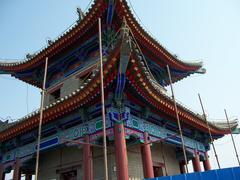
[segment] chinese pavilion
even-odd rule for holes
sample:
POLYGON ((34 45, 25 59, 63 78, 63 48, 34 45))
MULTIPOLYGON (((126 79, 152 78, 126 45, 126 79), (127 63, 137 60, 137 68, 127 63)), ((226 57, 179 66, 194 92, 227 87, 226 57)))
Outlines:
MULTIPOLYGON (((42 138, 40 145, 40 156, 39 179, 44 180, 56 179, 61 180, 85 179, 83 180, 104 179, 104 173, 102 145, 103 144, 100 87, 99 47, 98 34, 98 18, 102 18, 104 73, 104 81, 107 135, 108 161, 108 169, 109 179, 116 179, 120 180, 150 178, 154 177, 184 173, 184 161, 173 101, 164 88, 170 83, 167 74, 166 66, 169 65, 174 83, 194 73, 205 73, 201 63, 191 63, 183 62, 169 52, 143 29, 132 14, 126 0, 96 0, 86 14, 80 13, 79 19, 74 26, 56 40, 49 42, 47 47, 33 55, 28 55, 26 60, 17 62, 0 64, 0 74, 7 74, 41 89, 43 80, 45 58, 49 57, 49 61, 43 117, 42 138)), ((37 131, 39 123, 39 111, 36 111, 15 122, 0 122, 0 180, 4 179, 5 174, 13 170, 13 180, 19 180, 22 173, 26 175, 26 179, 30 180, 34 174, 36 157, 37 131)), ((178 114, 181 121, 187 156, 187 160, 193 163, 194 171, 201 171, 200 161, 204 162, 204 170, 210 170, 211 168, 207 153, 210 148, 210 138, 208 129, 215 140, 230 132, 225 123, 219 124, 209 122, 209 129, 203 116, 195 113, 178 103, 178 114)), ((237 128, 237 121, 230 124, 232 129, 237 128)))

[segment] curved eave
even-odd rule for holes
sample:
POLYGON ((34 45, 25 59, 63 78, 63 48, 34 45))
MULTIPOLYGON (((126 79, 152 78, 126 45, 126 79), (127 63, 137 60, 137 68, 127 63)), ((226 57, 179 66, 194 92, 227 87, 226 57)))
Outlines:
POLYGON ((208 121, 209 123, 210 124, 220 129, 225 130, 229 130, 229 128, 233 131, 235 131, 237 129, 238 125, 238 120, 236 119, 229 121, 229 123, 226 121, 208 121))
POLYGON ((140 44, 145 44, 143 45, 147 47, 158 57, 162 57, 162 60, 164 60, 166 65, 167 64, 174 69, 178 69, 184 71, 196 72, 201 71, 202 67, 202 62, 185 62, 179 59, 175 56, 173 55, 165 48, 152 37, 146 32, 134 17, 130 9, 125 0, 121 1, 118 1, 119 10, 121 18, 125 17, 129 26, 140 44))
MULTIPOLYGON (((205 74, 206 73, 206 69, 201 67, 201 68, 196 71, 189 72, 182 76, 176 76, 172 77, 172 83, 174 83, 182 80, 192 75, 197 73, 200 74, 205 74)), ((168 81, 167 80, 165 86, 170 85, 170 82, 168 81)))
MULTIPOLYGON (((98 74, 88 82, 88 84, 82 89, 78 89, 69 95, 64 97, 48 106, 44 107, 43 124, 53 121, 62 116, 78 108, 83 106, 92 101, 100 92, 100 75, 98 74)), ((0 142, 2 142, 17 136, 33 129, 37 127, 39 122, 39 111, 37 111, 12 124, 12 126, 7 128, 0 133, 0 142)), ((119 45, 109 57, 107 61, 104 65, 104 76, 108 78, 104 78, 104 88, 106 88, 114 79, 117 75, 117 69, 112 67, 116 64, 116 58, 120 51, 120 47, 119 45)))
MULTIPOLYGON (((96 21, 98 17, 102 16, 103 12, 107 9, 107 2, 104 0, 96 0, 95 2, 89 10, 85 17, 78 23, 62 35, 52 44, 43 49, 35 55, 33 58, 17 62, 9 63, 0 63, 0 71, 7 72, 16 72, 20 71, 25 70, 34 66, 38 65, 38 63, 43 63, 46 56, 50 58, 74 42, 88 30, 92 23, 96 21)), ((120 18, 122 19, 125 17, 129 26, 132 30, 138 41, 146 46, 158 57, 162 57, 161 59, 172 68, 177 69, 184 71, 191 72, 196 72, 202 69, 202 62, 196 63, 184 62, 180 60, 175 56, 173 55, 165 48, 147 33, 141 26, 134 17, 126 1, 122 0, 123 1, 117 1, 116 8, 115 8, 120 18)))
POLYGON ((50 58, 60 52, 67 47, 84 35, 84 34, 95 21, 97 21, 97 17, 101 16, 102 14, 105 10, 107 6, 106 7, 106 2, 103 0, 95 0, 95 2, 89 10, 85 17, 78 23, 66 32, 63 34, 55 41, 50 45, 46 47, 36 54, 32 58, 17 62, 13 62, 9 63, 7 62, 1 63, 0 61, 0 72, 11 74, 14 72, 17 72, 29 69, 34 67, 40 64, 43 64, 46 57, 50 58))
MULTIPOLYGON (((153 85, 150 81, 151 79, 145 74, 149 73, 144 70, 142 65, 139 62, 139 60, 132 59, 130 64, 131 68, 127 70, 127 76, 138 93, 152 105, 157 109, 162 111, 173 117, 176 121, 174 114, 175 116, 175 112, 174 105, 172 99, 168 96, 162 91, 153 86, 153 85)), ((208 133, 208 128, 207 124, 204 120, 200 115, 194 113, 180 104, 177 104, 180 118, 184 123, 207 133, 208 133)), ((229 130, 220 128, 214 124, 210 124, 210 130, 213 135, 220 135, 229 134, 229 130)))
POLYGON ((6 75, 10 75, 15 78, 23 82, 30 84, 35 87, 37 88, 41 88, 40 85, 33 81, 31 81, 19 78, 14 75, 14 72, 4 71, 6 70, 2 71, 0 69, 0 76, 1 74, 6 75))

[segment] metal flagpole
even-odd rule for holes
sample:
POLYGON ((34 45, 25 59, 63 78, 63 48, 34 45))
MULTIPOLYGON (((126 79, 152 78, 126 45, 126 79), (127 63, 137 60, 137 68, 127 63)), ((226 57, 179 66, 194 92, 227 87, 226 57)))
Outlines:
POLYGON ((38 180, 39 168, 39 162, 40 150, 41 134, 42 125, 43 113, 44 100, 46 87, 46 81, 47 73, 48 61, 48 57, 46 57, 45 63, 45 67, 43 83, 41 98, 40 112, 39 125, 38 133, 37 150, 36 160, 35 173, 35 180, 38 180))
POLYGON ((231 129, 229 120, 226 109, 224 109, 225 114, 227 121, 230 133, 232 141, 236 155, 237 160, 240 167, 240 162, 237 150, 234 138, 232 133, 232 129, 231 129))
POLYGON ((101 18, 98 19, 99 29, 99 43, 100 59, 100 65, 101 71, 100 69, 101 83, 101 93, 102 109, 102 114, 103 130, 103 145, 104 159, 105 175, 105 180, 108 180, 108 168, 107 155, 107 151, 106 134, 106 125, 105 110, 104 93, 104 88, 103 71, 103 65, 102 44, 102 40, 101 23, 101 18))
POLYGON ((182 148, 184 156, 185 166, 184 166, 186 169, 187 173, 189 172, 187 164, 187 158, 186 153, 185 144, 182 131, 181 124, 179 117, 178 110, 176 102, 174 93, 172 83, 171 73, 168 64, 167 66, 167 70, 169 78, 172 95, 172 98, 174 102, 174 106, 176 114, 177 121, 180 135, 182 144, 182 148))
POLYGON ((199 99, 201 106, 204 118, 204 120, 205 120, 207 125, 208 131, 210 138, 211 142, 214 152, 215 156, 218 166, 219 169, 221 169, 218 157, 215 146, 213 140, 212 133, 211 133, 209 124, 207 120, 205 111, 203 105, 202 100, 200 94, 198 94, 199 99))

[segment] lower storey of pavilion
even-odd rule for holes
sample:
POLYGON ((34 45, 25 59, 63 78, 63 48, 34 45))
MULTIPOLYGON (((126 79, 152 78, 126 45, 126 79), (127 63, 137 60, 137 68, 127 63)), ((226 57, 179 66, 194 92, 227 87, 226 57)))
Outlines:
MULTIPOLYGON (((109 179, 114 180, 125 180, 129 179, 136 180, 144 178, 150 178, 185 173, 184 162, 179 156, 178 147, 175 145, 163 142, 151 142, 149 132, 144 132, 142 133, 144 141, 138 144, 135 138, 126 138, 124 124, 115 124, 113 129, 114 137, 113 141, 108 140, 108 169, 109 179)), ((39 179, 42 180, 78 180, 82 179, 87 180, 97 180, 104 179, 104 166, 103 149, 100 142, 98 146, 91 144, 91 135, 84 135, 82 143, 78 144, 72 142, 60 145, 41 152, 40 158, 39 179)), ((25 159, 17 158, 12 165, 8 167, 3 164, 0 165, 0 180, 4 179, 7 171, 13 170, 13 180, 20 180, 21 175, 26 174, 26 180, 31 180, 34 173, 35 163, 35 158, 33 154, 32 158, 25 159)), ((193 167, 196 172, 202 171, 200 162, 202 161, 203 163, 204 170, 210 170, 209 158, 205 152, 205 159, 200 156, 198 151, 194 151, 193 155, 188 154, 188 161, 192 161, 193 167)))

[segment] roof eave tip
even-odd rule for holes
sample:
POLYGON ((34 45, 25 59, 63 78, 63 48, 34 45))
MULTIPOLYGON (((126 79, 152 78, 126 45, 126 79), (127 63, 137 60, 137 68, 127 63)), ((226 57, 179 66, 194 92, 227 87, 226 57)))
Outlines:
POLYGON ((205 68, 202 67, 200 68, 196 71, 196 73, 201 74, 206 74, 206 72, 207 72, 205 68))

